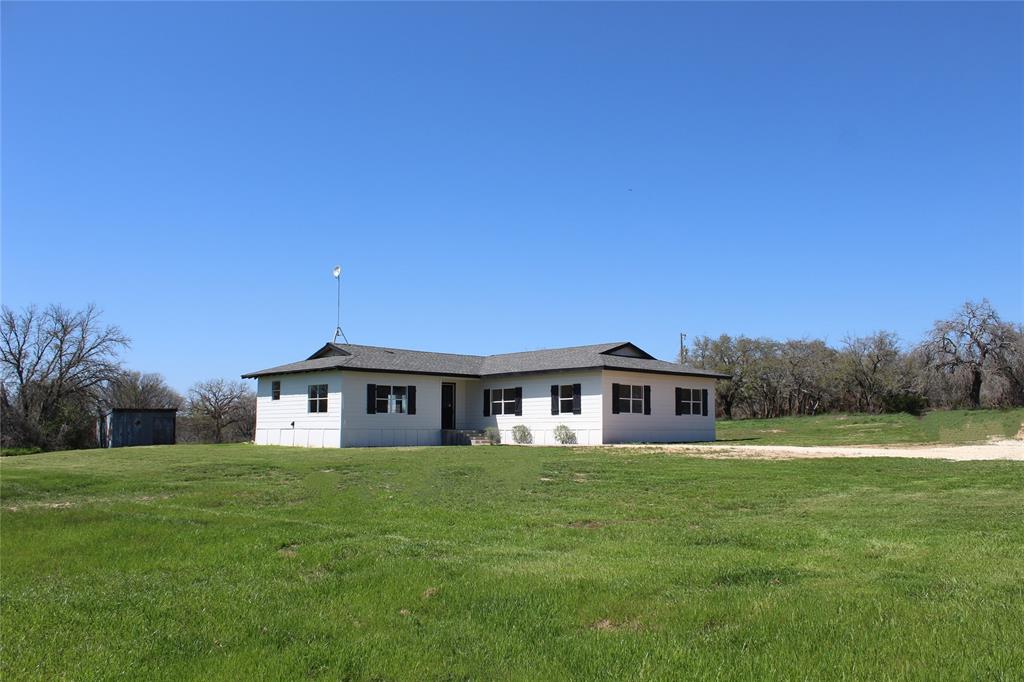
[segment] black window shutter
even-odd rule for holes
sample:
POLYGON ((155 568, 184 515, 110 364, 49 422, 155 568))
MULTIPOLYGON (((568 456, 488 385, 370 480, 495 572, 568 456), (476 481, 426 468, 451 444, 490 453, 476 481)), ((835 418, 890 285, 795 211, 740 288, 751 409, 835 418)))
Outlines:
POLYGON ((651 387, 648 385, 644 385, 643 390, 643 407, 645 415, 651 415, 651 387))
POLYGON ((701 389, 702 416, 708 416, 708 389, 701 389))
POLYGON ((560 398, 558 385, 551 385, 550 391, 551 397, 551 415, 559 415, 559 398, 560 398))
POLYGON ((522 387, 515 387, 515 400, 514 404, 516 416, 522 416, 522 387))
POLYGON ((484 389, 483 394, 483 416, 490 416, 491 410, 491 393, 490 389, 484 389))
POLYGON ((367 414, 376 414, 376 384, 367 384, 367 401, 366 406, 367 414))
POLYGON ((407 414, 412 415, 416 415, 416 386, 410 386, 407 387, 407 414))
POLYGON ((620 397, 620 385, 616 383, 612 383, 612 413, 617 415, 620 411, 619 405, 620 397))
POLYGON ((675 387, 675 413, 677 416, 682 414, 682 395, 683 389, 680 387, 675 387))
POLYGON ((577 415, 581 414, 581 384, 573 384, 573 414, 577 415))

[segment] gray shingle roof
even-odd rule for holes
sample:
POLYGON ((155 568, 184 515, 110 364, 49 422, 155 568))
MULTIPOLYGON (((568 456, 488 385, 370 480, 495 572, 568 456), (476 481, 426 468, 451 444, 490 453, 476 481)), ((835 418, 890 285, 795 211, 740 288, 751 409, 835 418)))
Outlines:
POLYGON ((597 368, 726 379, 727 375, 654 359, 636 346, 627 342, 619 342, 485 356, 438 353, 349 344, 328 344, 305 360, 244 374, 242 378, 254 378, 262 376, 338 369, 480 378, 489 376, 597 368), (630 353, 644 357, 620 355, 615 353, 630 353))

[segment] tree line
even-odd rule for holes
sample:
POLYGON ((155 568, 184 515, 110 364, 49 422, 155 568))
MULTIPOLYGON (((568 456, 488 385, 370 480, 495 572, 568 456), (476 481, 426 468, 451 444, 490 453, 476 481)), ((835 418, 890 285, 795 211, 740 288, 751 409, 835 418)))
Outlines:
MULTIPOLYGON (((880 331, 867 336, 845 338, 837 348, 820 339, 779 340, 741 336, 699 337, 680 350, 682 364, 728 373, 732 378, 717 383, 717 410, 720 417, 738 419, 820 414, 826 412, 920 412, 928 408, 1024 406, 1024 325, 1003 321, 988 301, 967 302, 948 319, 938 320, 923 341, 906 347, 894 332, 880 331)), ((182 442, 252 441, 255 428, 256 394, 243 382, 217 378, 195 383, 183 397, 167 384, 159 374, 131 370, 122 365, 119 355, 130 346, 130 340, 116 325, 104 324, 95 305, 76 312, 54 304, 44 309, 31 306, 17 312, 3 305, 0 315, 0 446, 66 449, 96 446, 96 416, 111 408, 178 408, 177 437, 182 442)))
POLYGON ((71 449, 96 446, 96 420, 100 413, 113 408, 173 408, 179 410, 176 430, 178 442, 224 442, 253 440, 256 405, 255 393, 244 382, 219 379, 198 382, 183 396, 170 387, 158 373, 144 373, 124 367, 119 355, 130 346, 130 340, 117 326, 102 323, 100 312, 94 305, 75 312, 54 304, 44 309, 31 306, 17 312, 4 305, 0 311, 0 362, 3 371, 0 386, 0 444, 5 448, 71 449))
POLYGON ((964 303, 949 319, 937 320, 923 341, 905 346, 894 332, 880 331, 867 336, 845 338, 837 348, 820 339, 779 340, 741 336, 698 337, 681 349, 679 361, 684 364, 731 374, 731 379, 718 382, 716 391, 718 416, 731 419, 764 418, 832 412, 908 412, 916 415, 929 408, 1011 407, 1024 405, 1024 325, 1003 321, 988 300, 964 303))

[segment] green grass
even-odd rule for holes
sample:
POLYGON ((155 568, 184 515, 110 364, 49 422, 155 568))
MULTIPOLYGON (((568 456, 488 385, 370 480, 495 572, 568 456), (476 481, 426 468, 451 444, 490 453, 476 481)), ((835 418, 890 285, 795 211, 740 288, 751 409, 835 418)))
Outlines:
POLYGON ((720 419, 716 424, 717 440, 749 444, 782 445, 888 445, 911 444, 955 444, 984 442, 991 437, 1012 438, 1024 423, 1024 408, 1003 410, 976 410, 932 411, 920 418, 905 414, 869 415, 865 414, 846 414, 729 421, 720 419))
POLYGON ((47 453, 0 462, 0 674, 3 680, 127 678, 138 679, 582 680, 677 679, 1022 679, 1024 669, 1024 466, 1018 463, 875 459, 776 461, 715 460, 635 450, 492 447, 321 451, 236 445, 163 447, 47 453))

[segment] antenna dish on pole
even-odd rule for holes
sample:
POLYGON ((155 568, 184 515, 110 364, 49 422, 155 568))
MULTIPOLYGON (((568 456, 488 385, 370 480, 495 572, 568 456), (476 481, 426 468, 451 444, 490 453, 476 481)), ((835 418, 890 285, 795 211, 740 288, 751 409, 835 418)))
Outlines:
POLYGON ((337 312, 336 325, 333 342, 337 344, 339 336, 348 344, 349 342, 340 326, 340 278, 342 271, 341 265, 336 265, 332 270, 332 275, 337 281, 337 312))

